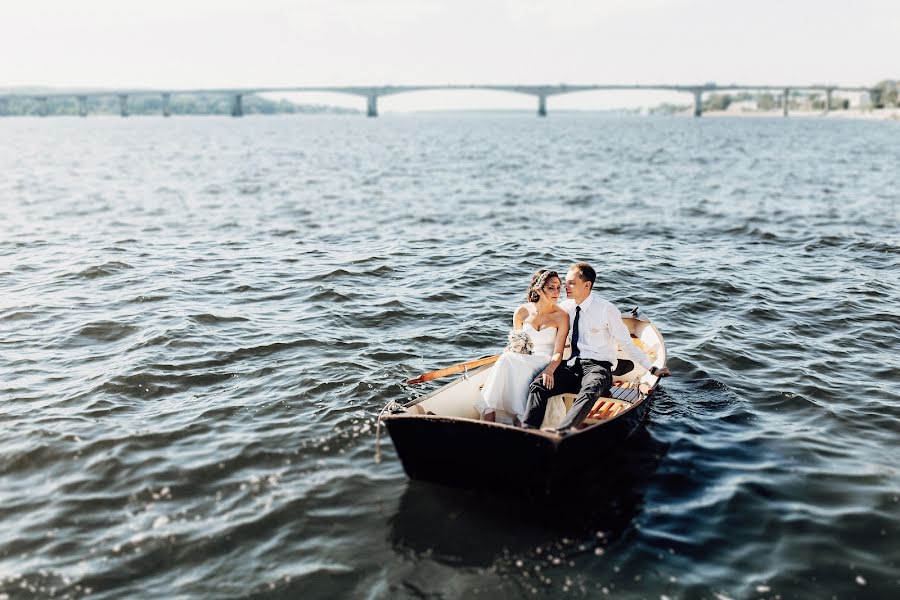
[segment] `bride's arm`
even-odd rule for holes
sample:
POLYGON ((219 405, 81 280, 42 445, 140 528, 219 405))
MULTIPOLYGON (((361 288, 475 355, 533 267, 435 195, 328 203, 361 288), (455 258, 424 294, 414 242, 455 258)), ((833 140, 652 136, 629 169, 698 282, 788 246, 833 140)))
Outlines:
POLYGON ((518 331, 523 328, 524 320, 528 317, 529 313, 527 305, 522 305, 514 312, 513 319, 513 326, 514 330, 518 331))
POLYGON ((557 332, 554 344, 554 352, 549 363, 541 373, 541 379, 544 386, 549 390, 553 388, 555 383, 554 376, 555 371, 562 361, 562 354, 569 327, 568 316, 564 311, 561 316, 557 316, 554 322, 557 326, 557 332))
POLYGON ((551 361, 547 368, 553 372, 559 365, 562 361, 562 357, 569 330, 569 319, 567 314, 564 312, 556 318, 557 332, 554 344, 554 352, 551 358, 551 361))
POLYGON ((557 327, 557 332, 554 344, 554 352, 549 363, 541 373, 542 382, 548 390, 554 386, 554 374, 557 367, 561 364, 563 351, 569 328, 568 314, 564 313, 555 319, 554 323, 557 327))

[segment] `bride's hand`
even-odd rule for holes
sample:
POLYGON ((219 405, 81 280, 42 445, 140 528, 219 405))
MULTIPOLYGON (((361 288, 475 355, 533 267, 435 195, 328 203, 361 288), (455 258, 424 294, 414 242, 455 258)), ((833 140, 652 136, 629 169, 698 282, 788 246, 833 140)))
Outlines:
POLYGON ((554 382, 554 378, 553 371, 544 370, 541 375, 542 377, 542 383, 545 388, 549 390, 553 388, 554 382))

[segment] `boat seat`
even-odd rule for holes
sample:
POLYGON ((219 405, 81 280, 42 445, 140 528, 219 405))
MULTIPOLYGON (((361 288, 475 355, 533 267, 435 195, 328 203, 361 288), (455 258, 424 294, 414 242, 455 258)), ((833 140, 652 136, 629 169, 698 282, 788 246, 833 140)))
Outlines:
POLYGON ((640 390, 636 387, 627 387, 620 385, 614 385, 610 388, 609 395, 606 397, 630 403, 637 401, 640 397, 640 390))
POLYGON ((599 399, 586 418, 585 423, 590 424, 611 419, 617 416, 632 406, 632 404, 628 402, 606 398, 599 399))

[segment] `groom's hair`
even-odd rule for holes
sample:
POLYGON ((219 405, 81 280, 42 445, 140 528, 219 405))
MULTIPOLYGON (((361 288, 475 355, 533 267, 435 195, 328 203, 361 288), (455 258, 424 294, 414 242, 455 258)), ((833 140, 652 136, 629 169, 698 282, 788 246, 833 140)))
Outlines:
POLYGON ((596 273, 593 267, 585 262, 579 262, 574 264, 570 267, 570 271, 574 269, 578 270, 582 279, 591 283, 591 290, 593 289, 596 278, 596 273))

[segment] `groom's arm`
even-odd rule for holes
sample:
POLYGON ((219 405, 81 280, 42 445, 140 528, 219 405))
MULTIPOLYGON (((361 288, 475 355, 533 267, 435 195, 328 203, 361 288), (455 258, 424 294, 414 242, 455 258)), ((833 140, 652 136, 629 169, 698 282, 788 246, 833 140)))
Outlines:
POLYGON ((634 344, 631 338, 630 332, 624 324, 620 311, 611 304, 607 309, 607 321, 610 332, 623 351, 633 360, 649 371, 652 366, 652 362, 648 356, 634 344))

